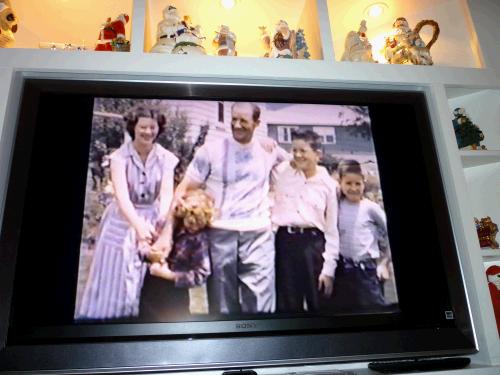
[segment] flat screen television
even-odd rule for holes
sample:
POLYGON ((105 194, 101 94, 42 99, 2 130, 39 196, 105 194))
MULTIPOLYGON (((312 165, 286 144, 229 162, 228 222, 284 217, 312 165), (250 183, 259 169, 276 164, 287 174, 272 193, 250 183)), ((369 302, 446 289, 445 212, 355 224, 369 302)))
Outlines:
POLYGON ((264 85, 253 82, 159 82, 25 78, 23 86, 11 157, 0 244, 2 283, 0 368, 12 370, 63 370, 86 371, 100 369, 171 370, 213 368, 239 368, 467 354, 478 351, 450 220, 425 93, 415 90, 370 90, 357 87, 337 89, 318 86, 264 85))

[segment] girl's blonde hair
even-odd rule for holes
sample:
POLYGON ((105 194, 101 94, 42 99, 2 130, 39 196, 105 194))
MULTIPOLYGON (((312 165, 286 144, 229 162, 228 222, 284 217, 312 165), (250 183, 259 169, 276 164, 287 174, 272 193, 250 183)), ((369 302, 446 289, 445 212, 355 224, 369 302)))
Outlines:
POLYGON ((212 221, 215 211, 213 198, 202 189, 197 189, 186 193, 182 200, 176 205, 174 216, 181 221, 182 221, 185 227, 193 225, 200 229, 207 227, 212 221))

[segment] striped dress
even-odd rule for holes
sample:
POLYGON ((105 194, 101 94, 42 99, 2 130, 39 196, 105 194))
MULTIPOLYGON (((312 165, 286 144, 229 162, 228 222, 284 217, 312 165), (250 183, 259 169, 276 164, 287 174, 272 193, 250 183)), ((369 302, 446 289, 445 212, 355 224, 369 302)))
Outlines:
MULTIPOLYGON (((97 239, 90 271, 80 305, 75 314, 76 320, 125 318, 138 316, 139 310, 140 293, 147 266, 141 259, 138 249, 136 232, 121 212, 115 200, 108 205, 103 214, 97 239)), ((175 167, 179 159, 172 153, 156 143, 144 164, 130 141, 127 142, 109 156, 114 162, 121 162, 125 164, 127 182, 130 200, 134 206, 138 215, 155 226, 158 222, 159 208, 159 196, 162 178, 164 174, 173 180, 175 167)))

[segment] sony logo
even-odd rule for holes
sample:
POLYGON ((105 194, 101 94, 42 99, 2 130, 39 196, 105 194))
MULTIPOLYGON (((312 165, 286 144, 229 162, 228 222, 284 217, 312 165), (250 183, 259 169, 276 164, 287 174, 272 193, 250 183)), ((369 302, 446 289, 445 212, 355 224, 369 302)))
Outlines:
POLYGON ((236 329, 250 329, 257 328, 257 324, 256 323, 252 323, 246 322, 248 323, 236 323, 236 329))

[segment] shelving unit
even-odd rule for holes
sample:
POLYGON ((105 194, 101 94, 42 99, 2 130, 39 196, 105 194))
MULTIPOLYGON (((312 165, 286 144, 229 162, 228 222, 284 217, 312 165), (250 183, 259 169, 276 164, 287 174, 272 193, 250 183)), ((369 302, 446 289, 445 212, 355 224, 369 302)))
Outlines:
POLYGON ((500 250, 498 249, 482 249, 481 252, 484 261, 489 261, 500 260, 500 250))
MULTIPOLYGON (((72 8, 63 14, 46 7, 40 12, 41 4, 56 3, 42 0, 35 4, 28 0, 15 0, 15 8, 20 20, 19 31, 16 35, 16 49, 0 49, 0 215, 2 217, 11 146, 19 107, 21 76, 120 80, 242 82, 262 84, 343 88, 370 88, 376 90, 409 90, 426 92, 428 99, 429 111, 438 148, 438 157, 442 172, 458 249, 480 346, 480 352, 472 357, 474 363, 500 367, 500 345, 484 272, 484 261, 500 259, 492 250, 480 250, 473 223, 473 217, 491 216, 496 223, 500 223, 500 56, 498 45, 500 38, 500 4, 495 0, 385 1, 395 12, 379 26, 368 19, 368 38, 386 29, 394 16, 406 15, 412 27, 423 18, 435 19, 442 25, 440 38, 431 51, 437 65, 431 67, 338 62, 343 51, 345 35, 349 30, 357 30, 362 15, 352 9, 365 9, 366 0, 267 0, 241 0, 236 6, 263 7, 259 12, 244 11, 245 17, 267 26, 270 33, 275 22, 287 17, 291 28, 304 27, 312 56, 312 60, 290 60, 261 58, 259 30, 249 25, 248 37, 238 33, 238 57, 167 55, 149 53, 163 7, 171 3, 177 5, 181 15, 190 14, 194 23, 201 23, 208 40, 212 39, 215 25, 225 22, 237 32, 238 24, 219 8, 209 14, 194 11, 194 4, 204 4, 205 0, 167 1, 148 0, 106 1, 60 0, 54 9, 72 8), (90 46, 96 41, 102 21, 124 12, 132 15, 126 29, 132 48, 130 53, 82 51, 54 51, 37 49, 40 41, 79 43, 83 40, 90 46), (484 132, 487 151, 458 151, 451 123, 452 110, 459 106, 465 107, 468 115, 484 132), (210 25, 205 16, 214 17, 210 25), (280 13, 285 6, 290 13, 280 13)), ((480 373, 496 373, 490 367, 480 373)), ((465 370, 456 374, 475 374, 465 370)))
MULTIPOLYGON (((359 22, 364 18, 367 22, 367 35, 373 47, 374 59, 382 63, 387 63, 382 50, 385 42, 385 37, 392 32, 392 25, 396 18, 404 16, 408 20, 410 28, 414 28, 417 23, 422 20, 437 20, 441 30, 437 43, 430 49, 435 65, 465 67, 483 67, 482 56, 468 8, 463 0, 432 0, 410 1, 385 0, 381 3, 370 0, 360 0, 356 1, 344 0, 328 0, 328 7, 336 58, 340 61, 344 48, 344 43, 347 33, 352 30, 358 31, 359 22), (383 13, 377 17, 369 16, 369 6, 375 3, 387 5, 382 9, 383 13)), ((424 27, 419 33, 426 42, 432 38, 432 28, 424 27)))
MULTIPOLYGON (((83 45, 89 50, 93 50, 102 25, 109 16, 113 21, 121 12, 132 16, 133 0, 122 0, 118 2, 113 0, 60 0, 56 1, 42 0, 38 1, 22 0, 10 1, 18 18, 18 30, 15 34, 16 41, 13 47, 18 48, 38 49, 41 43, 53 43, 79 45, 83 45)), ((132 19, 126 24, 126 35, 130 36, 132 19)))
POLYGON ((463 166, 465 168, 475 167, 493 163, 500 163, 500 151, 480 150, 472 150, 470 151, 460 151, 460 154, 463 166))

